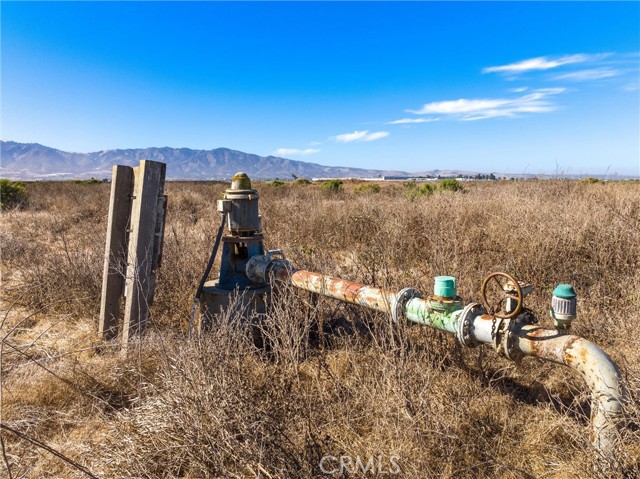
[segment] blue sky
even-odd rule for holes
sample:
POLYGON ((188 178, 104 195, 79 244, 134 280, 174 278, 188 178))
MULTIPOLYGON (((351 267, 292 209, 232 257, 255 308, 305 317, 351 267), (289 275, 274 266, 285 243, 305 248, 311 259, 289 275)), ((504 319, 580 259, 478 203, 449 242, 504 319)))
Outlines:
POLYGON ((184 3, 162 2, 1 2, 2 139, 38 143, 69 151, 165 146, 209 149, 223 146, 262 155, 275 155, 330 165, 418 171, 449 168, 501 173, 612 173, 640 175, 640 3, 412 2, 401 3, 285 2, 202 2, 184 3))

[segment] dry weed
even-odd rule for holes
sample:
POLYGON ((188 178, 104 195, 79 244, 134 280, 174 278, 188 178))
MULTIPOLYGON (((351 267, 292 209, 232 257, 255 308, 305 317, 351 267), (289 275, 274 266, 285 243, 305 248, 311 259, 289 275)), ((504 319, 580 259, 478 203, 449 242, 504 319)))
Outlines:
POLYGON ((320 462, 325 455, 381 459, 388 470, 390 457, 397 457, 404 477, 543 478, 638 477, 640 470, 640 343, 637 333, 640 305, 640 186, 636 183, 581 183, 564 181, 470 184, 463 193, 439 192, 423 196, 408 196, 402 185, 386 185, 375 195, 354 192, 352 184, 336 194, 313 185, 259 185, 267 248, 281 248, 298 267, 389 288, 416 287, 428 295, 434 275, 456 275, 460 294, 468 301, 476 300, 483 275, 502 269, 536 285, 527 302, 545 325, 551 290, 559 282, 573 282, 579 294, 579 315, 574 331, 600 344, 621 367, 629 391, 628 422, 622 433, 621 447, 607 475, 593 472, 594 452, 588 442, 589 398, 585 383, 571 371, 528 358, 516 365, 485 349, 464 350, 447 334, 416 327, 393 328, 385 316, 285 288, 274 295, 274 303, 258 329, 265 347, 254 346, 255 332, 232 316, 221 319, 210 333, 190 340, 184 335, 193 295, 211 247, 219 219, 214 203, 226 185, 211 183, 168 183, 169 209, 164 251, 149 332, 124 355, 96 336, 109 185, 29 184, 30 207, 2 214, 3 292, 0 421, 24 437, 3 429, 1 435, 12 477, 86 477, 86 470, 99 477, 323 477, 320 462), (27 440, 26 436, 52 449, 47 450, 27 440))

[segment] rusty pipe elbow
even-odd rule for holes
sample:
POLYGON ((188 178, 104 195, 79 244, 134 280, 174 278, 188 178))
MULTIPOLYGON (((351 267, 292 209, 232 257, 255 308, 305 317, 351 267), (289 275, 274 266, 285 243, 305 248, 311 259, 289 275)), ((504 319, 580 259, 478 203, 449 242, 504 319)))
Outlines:
POLYGON ((604 456, 609 456, 615 445, 618 435, 618 427, 622 418, 625 395, 621 374, 617 366, 601 348, 592 342, 575 335, 564 335, 555 330, 529 325, 525 325, 512 332, 517 336, 517 347, 522 353, 567 366, 579 372, 585 380, 591 392, 592 397, 590 441, 596 450, 604 456))

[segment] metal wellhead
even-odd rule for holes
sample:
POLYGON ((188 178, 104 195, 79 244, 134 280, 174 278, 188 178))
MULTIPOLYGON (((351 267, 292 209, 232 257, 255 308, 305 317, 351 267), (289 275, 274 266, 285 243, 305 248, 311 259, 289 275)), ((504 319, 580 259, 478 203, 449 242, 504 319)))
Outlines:
POLYGON ((600 347, 585 338, 570 334, 572 321, 577 317, 577 296, 573 287, 567 284, 558 285, 552 294, 550 314, 554 322, 554 328, 539 327, 536 313, 525 307, 524 300, 533 289, 533 285, 518 280, 507 273, 495 272, 485 277, 481 289, 482 303, 467 303, 457 295, 456 278, 443 275, 434 279, 433 294, 425 297, 413 288, 391 291, 295 268, 280 250, 263 251, 261 220, 258 211, 258 194, 245 173, 238 173, 218 206, 227 227, 227 235, 222 237, 223 247, 219 277, 211 282, 204 283, 201 306, 204 324, 210 327, 213 316, 230 305, 229 298, 233 291, 242 291, 242 314, 248 317, 263 314, 268 304, 271 285, 280 283, 388 314, 395 323, 406 321, 454 334, 463 346, 473 348, 484 344, 491 347, 497 354, 514 361, 529 356, 566 366, 578 372, 584 379, 591 392, 590 441, 600 457, 611 457, 617 443, 622 420, 625 393, 619 368, 600 347))

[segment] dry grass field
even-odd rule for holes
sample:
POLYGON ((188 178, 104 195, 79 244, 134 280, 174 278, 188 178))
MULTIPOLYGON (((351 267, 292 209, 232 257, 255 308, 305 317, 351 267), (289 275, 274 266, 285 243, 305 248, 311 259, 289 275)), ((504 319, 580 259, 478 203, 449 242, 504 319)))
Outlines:
POLYGON ((478 301, 481 281, 490 271, 506 271, 535 284, 527 303, 547 327, 551 292, 556 283, 573 282, 580 298, 573 332, 599 344, 619 364, 630 395, 620 445, 606 472, 593 472, 594 452, 588 441, 590 394, 583 380, 570 370, 528 357, 517 363, 500 358, 488 348, 464 349, 452 335, 416 326, 391 327, 387 317, 303 292, 281 290, 263 325, 272 347, 258 350, 235 317, 225 318, 210 334, 188 340, 185 333, 194 293, 213 244, 218 221, 215 205, 225 184, 168 182, 169 205, 163 259, 148 333, 121 355, 116 344, 100 342, 97 331, 109 190, 108 184, 38 183, 26 185, 30 200, 26 208, 2 212, 1 419, 3 424, 0 478, 91 478, 234 478, 377 477, 374 473, 324 475, 319 463, 325 455, 380 460, 379 477, 434 478, 541 478, 640 477, 640 182, 586 183, 562 180, 465 184, 465 191, 412 195, 404 184, 385 185, 380 191, 358 191, 353 183, 336 193, 312 185, 274 185, 258 183, 267 248, 281 248, 298 267, 394 290, 409 286, 429 294, 436 275, 454 275, 458 280, 458 293, 467 301, 478 301), (397 461, 402 473, 391 476, 391 460, 397 461))

